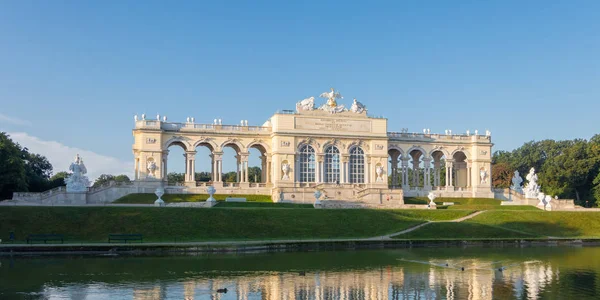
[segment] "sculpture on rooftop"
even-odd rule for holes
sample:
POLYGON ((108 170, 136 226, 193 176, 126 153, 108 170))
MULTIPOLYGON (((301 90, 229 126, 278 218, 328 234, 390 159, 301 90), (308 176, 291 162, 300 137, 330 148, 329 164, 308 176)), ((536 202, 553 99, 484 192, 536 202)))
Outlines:
POLYGON ((347 109, 343 106, 345 105, 337 105, 337 103, 336 99, 343 99, 343 97, 340 93, 335 91, 332 87, 330 92, 325 92, 320 95, 321 98, 326 98, 327 102, 318 109, 323 110, 333 114, 334 113, 338 113, 347 111, 347 109))
POLYGON ((65 180, 67 188, 67 192, 86 192, 90 184, 89 179, 84 175, 88 172, 83 162, 83 159, 77 154, 74 162, 69 166, 69 170, 71 173, 65 180))
POLYGON ((354 98, 353 103, 350 110, 355 113, 363 113, 367 111, 366 107, 361 103, 354 98))
POLYGON ((313 97, 309 97, 311 98, 307 98, 300 101, 296 104, 296 111, 298 112, 307 111, 311 111, 315 109, 314 100, 315 98, 313 97))

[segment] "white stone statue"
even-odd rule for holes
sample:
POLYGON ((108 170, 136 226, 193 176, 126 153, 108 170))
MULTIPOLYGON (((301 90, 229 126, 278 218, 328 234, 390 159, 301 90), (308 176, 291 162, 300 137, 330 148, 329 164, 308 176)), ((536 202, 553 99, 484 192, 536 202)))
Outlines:
POLYGON ((290 165, 288 163, 284 163, 283 165, 282 163, 282 167, 283 175, 282 180, 289 180, 290 165))
POLYGON ((383 176, 384 170, 383 166, 377 166, 375 172, 376 170, 376 182, 383 182, 383 176))
POLYGON ((540 185, 539 187, 537 183, 538 177, 536 173, 535 175, 535 169, 532 167, 529 172, 526 178, 528 181, 524 188, 525 197, 530 199, 534 199, 538 198, 538 194, 540 194, 540 185))
POLYGON ((165 206, 165 203, 163 199, 161 199, 162 195, 164 195, 164 188, 160 187, 155 190, 155 195, 159 198, 154 202, 154 206, 160 207, 165 206))
POLYGON ((488 174, 486 169, 482 168, 481 167, 480 174, 480 183, 483 184, 487 184, 488 178, 488 174))
POLYGON ((313 97, 309 97, 311 98, 307 98, 300 101, 296 104, 296 111, 298 112, 307 111, 311 111, 315 109, 314 100, 316 99, 313 97))
POLYGON ((350 109, 352 112, 361 114, 368 111, 367 110, 366 107, 361 103, 356 100, 356 98, 354 98, 353 103, 350 109))
POLYGON ((520 175, 518 170, 515 170, 514 175, 512 179, 512 184, 510 188, 512 190, 518 193, 522 194, 523 192, 521 185, 523 181, 523 180, 520 175))
POLYGON ((146 119, 146 115, 144 114, 141 115, 143 121, 144 120, 146 119))
POLYGON ((327 102, 319 108, 319 110, 323 110, 333 114, 334 113, 339 113, 343 112, 348 111, 344 106, 345 105, 337 105, 336 99, 343 99, 342 95, 338 92, 334 92, 336 91, 332 87, 330 92, 325 92, 320 95, 320 97, 328 99, 327 100, 327 102))
POLYGON ((147 169, 148 173, 147 177, 150 178, 155 178, 155 172, 157 168, 156 163, 153 161, 155 160, 151 160, 147 162, 147 169))
POLYGON ((138 120, 138 116, 136 115, 138 114, 134 115, 134 121, 137 122, 138 120))
POLYGON ((553 198, 549 195, 546 195, 544 200, 545 204, 545 210, 550 210, 548 211, 552 210, 552 207, 551 202, 553 198))
POLYGON ((214 186, 209 186, 207 189, 207 193, 209 194, 209 198, 205 201, 212 203, 216 202, 216 200, 213 196, 216 192, 216 190, 214 186))
POLYGON ((77 154, 74 162, 69 166, 69 171, 72 172, 65 180, 67 188, 67 192, 86 192, 90 184, 89 179, 84 175, 88 172, 79 154, 77 154))
POLYGON ((428 198, 430 201, 431 202, 427 205, 430 206, 436 206, 435 202, 434 201, 437 197, 434 192, 429 192, 428 197, 428 198))
POLYGON ((167 122, 167 116, 165 116, 167 115, 163 116, 163 122, 167 122))

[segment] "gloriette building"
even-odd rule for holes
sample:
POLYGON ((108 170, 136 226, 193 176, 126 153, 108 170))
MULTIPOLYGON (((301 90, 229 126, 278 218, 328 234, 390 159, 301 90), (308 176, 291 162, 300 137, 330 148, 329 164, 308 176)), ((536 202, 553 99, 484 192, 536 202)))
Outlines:
POLYGON ((286 110, 276 113, 261 126, 249 126, 243 120, 240 125, 224 125, 217 119, 211 124, 198 124, 192 117, 183 123, 166 122, 166 118, 147 119, 145 115, 135 120, 133 152, 135 161, 135 181, 151 185, 161 183, 169 193, 206 193, 206 185, 213 185, 219 193, 244 194, 269 194, 276 201, 313 203, 315 190, 320 190, 330 203, 360 203, 370 205, 398 206, 403 204, 403 196, 425 196, 432 191, 443 197, 494 197, 491 188, 491 163, 492 145, 490 132, 482 135, 477 132, 436 134, 426 130, 415 134, 403 129, 399 132, 388 132, 387 119, 369 116, 366 107, 355 99, 349 109, 338 103, 342 96, 332 89, 320 96, 325 99, 323 105, 317 106, 313 97, 297 102, 295 110, 286 110), (170 147, 181 147, 185 152, 185 184, 174 186, 167 183, 170 147), (206 147, 210 150, 212 176, 210 182, 197 182, 195 178, 196 147, 206 147), (223 182, 223 150, 226 146, 235 149, 238 169, 237 182, 223 182), (252 182, 248 175, 248 158, 250 148, 259 149, 261 156, 261 182, 252 182))

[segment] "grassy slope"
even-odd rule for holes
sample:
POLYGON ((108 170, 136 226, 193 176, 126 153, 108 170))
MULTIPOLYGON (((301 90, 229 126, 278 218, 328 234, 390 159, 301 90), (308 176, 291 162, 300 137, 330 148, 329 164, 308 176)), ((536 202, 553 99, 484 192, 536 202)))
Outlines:
POLYGON ((561 237, 600 237, 600 212, 556 212, 534 211, 491 211, 480 214, 467 222, 471 223, 484 224, 546 236, 561 237))
MULTIPOLYGON (((147 194, 140 193, 138 194, 130 194, 116 200, 114 203, 121 204, 153 204, 157 198, 156 195, 147 193, 147 194)), ((166 203, 181 202, 203 202, 210 197, 208 194, 165 194, 162 198, 166 203)), ((215 194, 214 198, 219 201, 224 201, 227 197, 240 198, 246 198, 250 202, 272 202, 270 195, 248 195, 226 194, 215 194)))
MULTIPOLYGON (((91 242, 104 242, 108 233, 142 233, 146 241, 195 241, 218 240, 335 238, 368 237, 392 233, 421 223, 427 216, 418 210, 412 219, 409 211, 357 210, 274 209, 252 208, 245 209, 225 208, 197 209, 181 208, 163 208, 105 207, 0 207, 0 234, 6 235, 13 230, 19 240, 25 239, 27 234, 42 233, 63 233, 70 242, 86 241, 91 242)), ((433 218, 454 218, 454 213, 431 211, 433 218)))
POLYGON ((401 235, 393 237, 399 239, 499 239, 522 238, 532 238, 540 236, 517 232, 495 227, 481 224, 466 222, 454 223, 456 222, 445 222, 441 223, 433 223, 414 231, 401 235))
MULTIPOLYGON (((501 200, 486 198, 436 198, 437 209, 462 210, 539 210, 538 208, 531 206, 501 206, 501 200), (442 202, 453 202, 453 205, 444 206, 442 202)), ((430 203, 428 199, 424 197, 406 197, 404 200, 406 204, 425 204, 430 203)))

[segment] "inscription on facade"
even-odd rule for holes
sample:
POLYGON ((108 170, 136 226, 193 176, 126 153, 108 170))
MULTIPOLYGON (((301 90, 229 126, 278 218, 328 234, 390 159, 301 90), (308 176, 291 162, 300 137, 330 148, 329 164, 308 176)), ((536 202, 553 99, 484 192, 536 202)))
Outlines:
POLYGON ((291 141, 281 141, 281 146, 284 147, 289 147, 291 143, 289 142, 291 141))
POLYGON ((147 138, 146 143, 148 144, 152 144, 156 143, 156 139, 154 138, 147 138))
POLYGON ((345 132, 371 132, 371 122, 367 120, 352 120, 338 119, 316 118, 295 118, 295 129, 320 130, 327 130, 345 132))

